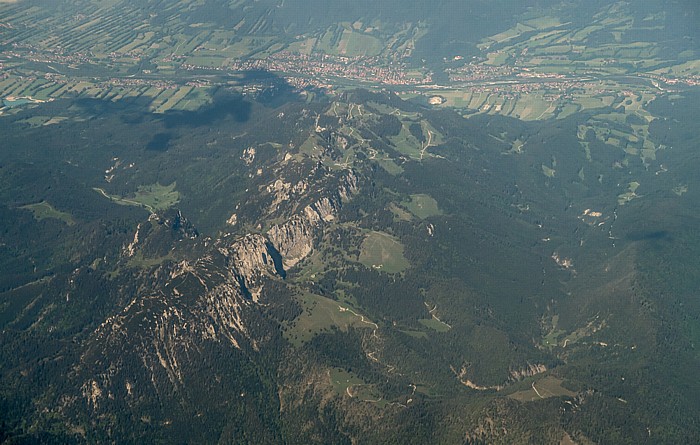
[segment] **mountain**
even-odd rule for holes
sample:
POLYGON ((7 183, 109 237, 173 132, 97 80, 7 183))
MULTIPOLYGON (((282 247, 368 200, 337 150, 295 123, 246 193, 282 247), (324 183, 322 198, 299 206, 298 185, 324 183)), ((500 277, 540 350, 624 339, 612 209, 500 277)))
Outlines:
POLYGON ((698 257, 697 92, 696 7, 682 2, 523 2, 512 10, 510 2, 360 2, 234 1, 52 2, 28 1, 0 4, 0 24, 4 25, 0 167, 0 436, 1 443, 694 443, 700 436, 698 387, 692 370, 698 367, 698 257), (36 27, 57 22, 55 37, 36 27))

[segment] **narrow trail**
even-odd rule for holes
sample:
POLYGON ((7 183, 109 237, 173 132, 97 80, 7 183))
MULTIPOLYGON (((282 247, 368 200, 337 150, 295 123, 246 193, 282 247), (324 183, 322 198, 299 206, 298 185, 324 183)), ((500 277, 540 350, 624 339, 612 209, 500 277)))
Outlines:
POLYGON ((542 399, 546 398, 542 396, 539 392, 535 386, 535 382, 532 382, 532 388, 538 396, 542 399))
POLYGON ((131 205, 145 208, 152 213, 156 213, 153 207, 147 204, 123 198, 116 198, 107 194, 102 188, 97 187, 93 189, 101 193, 105 197, 110 200, 118 203, 121 202, 131 205))
MULTIPOLYGON (((376 323, 366 320, 363 315, 358 314, 351 309, 339 306, 339 310, 342 312, 349 312, 360 318, 363 323, 369 324, 374 327, 371 337, 380 340, 380 338, 377 334, 379 327, 376 323)), ((366 353, 366 355, 371 361, 386 367, 386 372, 390 374, 396 370, 396 367, 392 365, 384 363, 376 356, 380 353, 379 349, 366 353)), ((407 405, 411 403, 417 391, 417 385, 411 382, 408 386, 412 390, 405 405, 396 401, 392 402, 387 402, 387 406, 391 406, 395 405, 403 408, 407 408, 407 405)), ((358 396, 353 392, 353 388, 364 384, 351 384, 346 389, 346 394, 351 398, 357 398, 358 396)), ((381 396, 375 400, 359 398, 365 402, 378 403, 385 399, 381 396)), ((369 346, 363 342, 363 349, 369 346)), ((398 373, 398 375, 403 375, 402 373, 398 373)))
MULTIPOLYGON (((437 309, 437 304, 435 304, 433 308, 429 309, 429 313, 433 319, 443 324, 452 330, 452 326, 438 318, 434 313, 437 309)), ((428 308, 430 307, 427 302, 424 302, 424 305, 428 308)))
POLYGON ((361 322, 374 326, 375 330, 378 329, 378 325, 376 323, 369 321, 367 321, 363 315, 358 314, 352 310, 348 308, 343 307, 339 305, 338 307, 340 312, 349 312, 356 316, 360 318, 361 322))
POLYGON ((422 161, 423 160, 426 149, 432 146, 432 133, 429 129, 427 130, 428 134, 428 140, 421 145, 423 145, 421 151, 420 156, 420 160, 422 161))

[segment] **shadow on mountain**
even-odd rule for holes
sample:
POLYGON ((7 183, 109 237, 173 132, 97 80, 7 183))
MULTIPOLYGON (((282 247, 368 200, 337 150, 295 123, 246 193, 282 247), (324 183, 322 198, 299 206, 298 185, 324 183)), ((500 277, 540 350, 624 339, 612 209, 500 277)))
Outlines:
POLYGON ((627 235, 626 238, 631 241, 646 241, 667 240, 671 238, 671 234, 665 230, 657 230, 659 231, 639 232, 634 232, 627 235))
MULTIPOLYGON (((145 97, 138 97, 134 98, 126 98, 116 101, 94 98, 79 98, 71 100, 70 106, 78 108, 84 116, 92 118, 114 113, 119 115, 121 120, 125 123, 134 124, 143 122, 146 115, 151 114, 147 111, 151 103, 149 99, 145 97)), ((57 101, 63 106, 66 105, 60 101, 57 101)))
POLYGON ((203 107, 195 111, 170 111, 165 114, 164 119, 166 128, 171 128, 184 126, 189 127, 199 127, 211 124, 224 118, 231 117, 237 122, 245 122, 250 119, 252 110, 252 103, 246 100, 241 96, 226 91, 215 94, 212 104, 203 107))
POLYGON ((267 107, 276 107, 288 102, 302 100, 296 88, 288 83, 285 79, 271 72, 263 70, 252 70, 241 73, 240 84, 244 86, 252 86, 259 91, 254 92, 255 101, 267 107))
POLYGON ((171 128, 183 126, 188 127, 198 127, 208 125, 229 117, 240 123, 246 122, 252 117, 252 101, 247 99, 248 95, 256 102, 267 107, 276 107, 288 102, 300 100, 300 96, 293 86, 284 79, 273 73, 261 70, 238 73, 228 82, 246 90, 246 96, 221 88, 214 95, 212 103, 194 111, 170 111, 165 114, 165 124, 167 128, 171 128))
POLYGON ((170 142, 173 137, 170 133, 159 133, 154 135, 147 145, 145 149, 152 151, 164 152, 169 148, 170 142))
MULTIPOLYGON (((92 98, 79 98, 72 101, 71 105, 77 107, 84 117, 94 118, 115 113, 123 123, 130 124, 140 124, 150 121, 162 121, 168 129, 179 127, 200 127, 231 118, 240 124, 249 121, 253 112, 253 101, 267 107, 277 107, 289 102, 303 100, 298 91, 283 78, 271 72, 262 70, 252 70, 223 76, 218 80, 235 88, 219 87, 212 97, 212 102, 193 111, 171 110, 161 114, 151 112, 152 101, 148 97, 126 98, 116 101, 92 98), (234 90, 243 90, 243 95, 234 90)), ((156 134, 149 145, 150 150, 164 151, 168 141, 164 134, 156 134)))

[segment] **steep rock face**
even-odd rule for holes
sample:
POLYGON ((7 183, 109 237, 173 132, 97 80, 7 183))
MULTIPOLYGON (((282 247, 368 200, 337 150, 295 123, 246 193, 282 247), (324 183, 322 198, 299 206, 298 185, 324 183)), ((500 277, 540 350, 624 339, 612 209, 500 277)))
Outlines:
POLYGON ((79 374, 86 374, 87 379, 82 383, 83 395, 94 410, 98 410, 104 402, 115 398, 119 400, 128 400, 128 388, 133 387, 134 373, 124 369, 124 363, 140 363, 144 366, 136 373, 144 376, 138 379, 141 384, 148 382, 149 386, 157 393, 165 388, 176 389, 181 385, 183 378, 179 365, 183 360, 187 347, 192 341, 197 329, 195 325, 187 322, 192 314, 173 304, 164 295, 152 294, 134 298, 120 313, 106 320, 95 332, 89 342, 89 346, 81 358, 81 370, 79 374))
POLYGON ((243 293, 238 285, 227 283, 218 287, 203 297, 200 302, 201 314, 207 316, 199 318, 203 329, 204 337, 214 340, 225 338, 236 348, 241 348, 239 341, 242 336, 250 340, 253 348, 257 350, 257 343, 255 339, 250 337, 244 322, 244 308, 249 304, 249 300, 243 298, 243 293))
POLYGON ((312 252, 313 248, 313 224, 307 219, 298 215, 294 215, 290 220, 283 224, 274 226, 268 231, 268 235, 272 244, 276 247, 282 258, 284 270, 292 267, 312 252))
POLYGON ((304 210, 305 214, 310 221, 315 224, 321 222, 329 222, 335 219, 335 215, 339 207, 339 203, 337 200, 327 197, 323 197, 311 205, 306 207, 304 210))
POLYGON ((301 213, 293 216, 286 222, 272 227, 267 234, 270 240, 282 257, 283 265, 285 270, 294 266, 313 251, 314 229, 323 224, 334 220, 341 206, 343 201, 347 201, 358 191, 357 176, 350 170, 345 176, 341 176, 337 189, 304 208, 301 213))
MULTIPOLYGON (((283 223, 272 226, 266 234, 250 233, 234 239, 226 238, 207 248, 207 239, 195 244, 209 253, 199 254, 198 258, 164 263, 142 277, 143 283, 130 303, 119 313, 109 318, 93 333, 81 358, 81 365, 76 371, 80 393, 75 395, 96 414, 114 409, 113 404, 125 403, 133 407, 141 403, 136 395, 166 399, 188 397, 192 383, 188 381, 192 364, 211 360, 206 351, 231 349, 251 358, 266 342, 255 335, 256 305, 263 296, 265 284, 268 280, 286 276, 286 271, 313 252, 317 231, 335 219, 342 204, 358 192, 357 177, 350 170, 340 177, 331 178, 332 188, 324 190, 313 202, 298 210, 283 223), (134 370, 133 362, 143 365, 134 370)), ((194 241, 197 232, 178 211, 159 218, 157 222, 178 234, 175 239, 189 238, 194 241)), ((140 224, 135 235, 132 249, 123 254, 130 259, 136 246, 147 245, 152 237, 161 236, 158 231, 144 231, 140 224)))
POLYGON ((172 233, 172 235, 178 239, 194 239, 198 237, 199 233, 192 223, 184 216, 180 210, 166 210, 163 215, 155 217, 155 219, 159 224, 164 225, 170 229, 172 233))
POLYGON ((307 182, 301 180, 294 184, 278 179, 273 183, 268 185, 265 190, 268 193, 274 198, 270 207, 273 211, 279 207, 283 203, 291 199, 301 197, 307 190, 308 186, 307 182))
POLYGON ((270 242, 263 236, 259 234, 248 234, 236 240, 229 247, 220 247, 219 251, 227 257, 230 268, 245 294, 257 302, 262 290, 262 277, 277 275, 284 277, 285 274, 280 254, 270 242))
POLYGON ((511 369, 510 373, 514 381, 519 381, 525 378, 530 377, 543 373, 547 371, 547 367, 543 364, 534 364, 528 363, 525 367, 518 369, 511 369))
POLYGON ((356 194, 359 190, 358 179, 356 175, 353 171, 349 171, 347 174, 342 177, 337 191, 339 197, 344 201, 346 201, 350 199, 352 195, 356 194))
POLYGON ((226 268, 223 259, 210 257, 191 263, 184 261, 163 265, 154 272, 156 289, 143 289, 121 312, 107 319, 93 333, 81 358, 81 364, 76 371, 82 398, 95 413, 110 409, 111 404, 125 402, 130 405, 138 402, 131 393, 146 394, 159 397, 172 397, 184 390, 192 364, 203 360, 207 350, 220 345, 242 351, 256 351, 260 343, 253 338, 245 324, 246 314, 252 303, 239 283, 239 277, 226 268), (158 285, 159 276, 168 278, 165 288, 158 285), (143 366, 134 367, 135 362, 143 366))

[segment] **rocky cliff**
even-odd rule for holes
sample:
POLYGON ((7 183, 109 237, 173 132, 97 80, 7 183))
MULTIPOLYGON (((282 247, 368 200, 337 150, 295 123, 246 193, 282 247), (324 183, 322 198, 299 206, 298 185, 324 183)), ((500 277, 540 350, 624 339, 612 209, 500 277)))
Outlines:
MULTIPOLYGON (((248 324, 255 316, 255 307, 263 301, 268 280, 285 279, 287 271, 309 255, 324 225, 336 219, 342 203, 358 192, 358 178, 351 170, 337 177, 332 189, 316 191, 317 198, 290 216, 285 222, 274 225, 265 234, 253 233, 226 237, 215 241, 195 239, 197 232, 179 211, 153 219, 148 231, 139 225, 131 243, 123 251, 125 261, 133 257, 138 249, 149 245, 149 238, 163 237, 162 232, 173 232, 177 239, 187 238, 193 242, 193 250, 206 252, 192 259, 164 262, 147 276, 141 276, 142 284, 139 291, 120 313, 107 319, 93 334, 77 375, 82 376, 81 398, 98 413, 106 400, 132 400, 137 386, 147 385, 150 391, 160 394, 180 391, 186 378, 182 365, 197 360, 206 344, 227 344, 239 350, 255 353, 263 340, 252 334, 248 324), (143 376, 140 382, 133 381, 134 371, 125 372, 122 363, 141 363, 143 367, 137 374, 143 376), (120 361, 114 361, 115 352, 120 361)), ((269 190, 277 201, 279 186, 269 190)))

